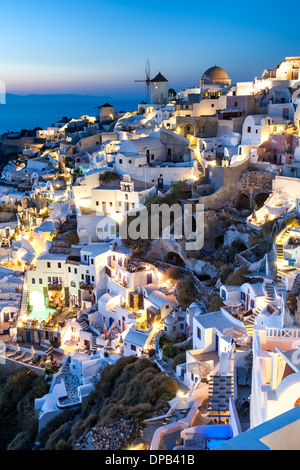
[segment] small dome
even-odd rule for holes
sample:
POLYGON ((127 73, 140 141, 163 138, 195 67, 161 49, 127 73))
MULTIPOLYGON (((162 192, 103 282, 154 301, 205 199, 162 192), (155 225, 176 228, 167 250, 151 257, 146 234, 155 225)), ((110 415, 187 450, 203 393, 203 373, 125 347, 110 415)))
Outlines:
POLYGON ((228 80, 229 78, 228 74, 227 73, 223 68, 216 66, 210 68, 205 71, 202 77, 203 82, 206 83, 218 83, 219 80, 222 84, 222 82, 228 80))

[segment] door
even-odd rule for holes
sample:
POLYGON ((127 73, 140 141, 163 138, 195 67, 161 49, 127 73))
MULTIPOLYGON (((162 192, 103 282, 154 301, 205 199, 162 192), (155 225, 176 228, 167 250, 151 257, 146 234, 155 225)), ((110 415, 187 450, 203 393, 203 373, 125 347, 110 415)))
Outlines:
POLYGON ((27 331, 26 334, 26 342, 29 342, 30 344, 31 340, 31 335, 29 331, 27 331))

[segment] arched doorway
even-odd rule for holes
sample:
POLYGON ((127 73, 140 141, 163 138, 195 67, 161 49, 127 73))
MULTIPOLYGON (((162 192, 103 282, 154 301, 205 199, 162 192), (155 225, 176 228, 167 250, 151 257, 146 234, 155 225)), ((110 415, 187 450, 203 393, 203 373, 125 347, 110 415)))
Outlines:
POLYGON ((253 200, 253 205, 256 210, 260 209, 264 204, 267 199, 268 199, 269 195, 270 194, 266 193, 263 192, 256 195, 253 200))
POLYGON ((250 197, 243 193, 236 197, 232 204, 233 207, 239 210, 248 209, 250 209, 250 197))
POLYGON ((164 258, 164 261, 171 264, 181 267, 185 267, 185 263, 179 254, 175 252, 168 252, 164 258))

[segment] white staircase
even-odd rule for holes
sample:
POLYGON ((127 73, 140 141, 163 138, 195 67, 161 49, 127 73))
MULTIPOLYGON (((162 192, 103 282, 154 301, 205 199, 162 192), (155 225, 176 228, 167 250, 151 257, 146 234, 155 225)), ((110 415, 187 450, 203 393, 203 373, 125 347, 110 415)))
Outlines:
POLYGON ((81 326, 82 330, 87 332, 91 333, 91 339, 90 350, 94 352, 98 351, 97 350, 97 346, 96 341, 97 336, 89 327, 89 325, 88 320, 87 320, 83 318, 79 318, 77 321, 81 326))
POLYGON ((25 272, 24 276, 22 293, 20 311, 20 317, 22 318, 26 318, 27 314, 28 293, 28 279, 27 272, 25 272))
POLYGON ((276 301, 276 297, 277 297, 274 283, 269 282, 264 283, 265 297, 263 300, 262 304, 258 307, 254 309, 252 315, 247 318, 244 322, 244 326, 247 332, 248 336, 253 336, 253 327, 256 318, 268 304, 271 304, 276 301))

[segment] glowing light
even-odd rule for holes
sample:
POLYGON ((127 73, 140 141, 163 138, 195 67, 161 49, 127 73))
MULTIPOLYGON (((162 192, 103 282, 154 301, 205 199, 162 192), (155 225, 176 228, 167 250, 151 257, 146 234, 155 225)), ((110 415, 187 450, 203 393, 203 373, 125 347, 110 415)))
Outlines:
POLYGON ((44 298, 43 294, 37 291, 34 291, 30 293, 30 303, 32 306, 34 311, 35 310, 39 308, 44 307, 44 298))

